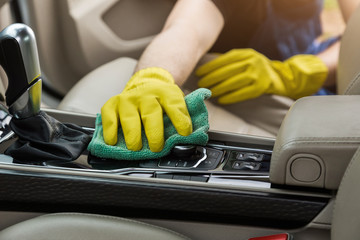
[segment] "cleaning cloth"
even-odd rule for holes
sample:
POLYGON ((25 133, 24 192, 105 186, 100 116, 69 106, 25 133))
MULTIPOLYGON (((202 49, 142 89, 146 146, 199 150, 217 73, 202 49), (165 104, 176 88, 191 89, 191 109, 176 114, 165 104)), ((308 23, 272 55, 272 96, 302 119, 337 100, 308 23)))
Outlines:
POLYGON ((164 139, 165 141, 163 150, 159 152, 154 152, 150 151, 147 139, 144 131, 142 128, 142 138, 143 148, 139 151, 131 151, 127 149, 125 142, 123 133, 120 127, 118 131, 118 142, 115 146, 108 145, 104 142, 101 118, 101 114, 97 115, 95 126, 95 131, 92 139, 88 147, 89 152, 96 157, 121 160, 137 160, 154 159, 162 157, 170 153, 171 149, 176 145, 182 145, 186 144, 191 145, 205 145, 208 140, 207 132, 209 128, 208 117, 208 113, 205 105, 204 100, 209 98, 211 95, 211 91, 207 89, 201 88, 185 96, 185 100, 193 125, 193 133, 188 136, 182 136, 178 134, 175 128, 166 114, 164 114, 164 139))

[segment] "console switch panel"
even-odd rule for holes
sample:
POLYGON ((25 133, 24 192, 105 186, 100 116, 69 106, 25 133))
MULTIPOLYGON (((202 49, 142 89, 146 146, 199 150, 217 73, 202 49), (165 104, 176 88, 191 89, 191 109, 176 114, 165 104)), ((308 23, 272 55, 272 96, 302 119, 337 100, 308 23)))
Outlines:
POLYGON ((196 150, 192 155, 188 156, 179 153, 179 151, 171 154, 159 160, 159 167, 166 168, 191 169, 200 169, 211 170, 216 168, 219 164, 222 158, 223 152, 220 150, 203 147, 198 146, 196 150))

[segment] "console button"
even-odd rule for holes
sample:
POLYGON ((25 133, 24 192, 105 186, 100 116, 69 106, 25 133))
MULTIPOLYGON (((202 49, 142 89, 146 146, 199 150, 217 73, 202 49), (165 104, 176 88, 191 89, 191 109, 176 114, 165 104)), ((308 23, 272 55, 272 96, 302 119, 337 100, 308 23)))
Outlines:
POLYGON ((246 154, 245 154, 248 159, 251 159, 255 161, 262 161, 264 158, 264 154, 254 153, 248 153, 246 154))
POLYGON ((236 159, 239 160, 247 160, 262 161, 264 158, 264 154, 254 153, 248 153, 238 152, 236 156, 236 159))
POLYGON ((177 159, 171 159, 167 158, 165 159, 161 159, 161 161, 159 163, 159 167, 176 167, 179 160, 177 159))
POLYGON ((185 150, 177 146, 176 153, 177 154, 173 153, 161 159, 158 165, 160 167, 168 168, 191 169, 191 168, 195 169, 215 169, 219 164, 222 158, 223 153, 221 150, 213 149, 197 146, 197 150, 196 150, 195 154, 188 156, 184 156, 180 157, 178 153, 186 153, 188 149, 185 150))
POLYGON ((238 170, 243 170, 258 171, 261 167, 261 163, 255 162, 239 161, 235 161, 233 164, 232 168, 238 170))
POLYGON ((209 158, 205 160, 200 164, 199 165, 197 168, 198 169, 211 169, 215 168, 218 162, 217 159, 213 159, 209 158))
POLYGON ((239 160, 245 160, 245 153, 243 153, 239 152, 238 154, 237 152, 236 159, 239 160))
POLYGON ((208 158, 212 158, 215 159, 219 157, 220 153, 220 152, 215 150, 207 149, 207 153, 206 153, 208 158))
POLYGON ((206 156, 207 154, 207 158, 202 162, 201 162, 197 168, 198 169, 215 169, 219 164, 221 160, 222 154, 223 153, 219 150, 209 149, 207 149, 206 156))
POLYGON ((187 160, 178 160, 177 165, 176 163, 176 167, 183 168, 187 168, 191 167, 196 164, 197 161, 187 160))

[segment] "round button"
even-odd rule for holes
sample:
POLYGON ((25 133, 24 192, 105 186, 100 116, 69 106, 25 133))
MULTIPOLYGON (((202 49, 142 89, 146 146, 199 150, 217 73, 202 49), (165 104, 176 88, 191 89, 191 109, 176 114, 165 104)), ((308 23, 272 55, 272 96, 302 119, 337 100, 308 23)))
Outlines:
POLYGON ((303 157, 304 158, 298 158, 293 161, 290 169, 292 177, 296 180, 302 182, 313 182, 319 179, 321 175, 321 167, 320 163, 316 160, 311 158, 307 158, 303 157))

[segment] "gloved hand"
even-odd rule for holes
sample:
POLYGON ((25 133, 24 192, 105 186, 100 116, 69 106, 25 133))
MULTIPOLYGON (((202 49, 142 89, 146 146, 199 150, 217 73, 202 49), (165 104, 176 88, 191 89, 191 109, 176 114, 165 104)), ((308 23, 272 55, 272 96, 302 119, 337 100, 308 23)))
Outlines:
POLYGON ((285 96, 295 99, 314 94, 322 85, 326 79, 328 71, 326 66, 321 59, 313 55, 296 55, 283 62, 270 60, 263 55, 252 49, 236 49, 230 51, 207 63, 201 66, 197 70, 195 74, 202 78, 198 83, 199 87, 209 88, 212 92, 212 96, 217 97, 220 104, 230 104, 258 97, 264 94, 273 94, 285 96))
POLYGON ((172 76, 169 72, 161 68, 154 67, 141 70, 134 74, 125 87, 122 93, 111 98, 104 104, 101 110, 104 140, 107 145, 115 145, 117 141, 119 122, 121 123, 127 147, 130 150, 136 151, 142 149, 141 127, 143 122, 145 133, 149 143, 150 150, 154 152, 158 152, 162 150, 164 145, 164 134, 163 111, 164 110, 172 122, 175 128, 180 135, 187 136, 192 133, 192 122, 186 106, 183 93, 179 87, 175 84, 172 76))

